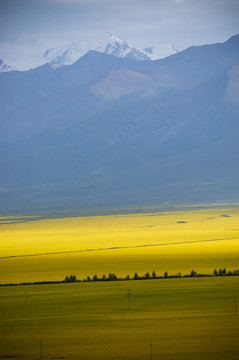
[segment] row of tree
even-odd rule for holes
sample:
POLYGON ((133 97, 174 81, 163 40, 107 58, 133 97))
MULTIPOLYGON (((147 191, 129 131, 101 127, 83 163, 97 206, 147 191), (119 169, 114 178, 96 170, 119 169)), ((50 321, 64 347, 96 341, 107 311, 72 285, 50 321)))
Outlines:
MULTIPOLYGON (((88 277, 82 281, 85 282, 92 282, 101 281, 134 280, 159 279, 168 278, 194 277, 200 277, 221 276, 230 276, 239 275, 239 270, 229 271, 227 272, 226 268, 221 269, 221 267, 219 270, 215 269, 212 274, 199 274, 194 270, 193 270, 189 273, 191 274, 181 275, 180 271, 178 274, 174 275, 169 275, 167 271, 165 271, 164 276, 157 276, 156 272, 154 270, 151 275, 148 271, 145 275, 141 276, 136 272, 135 273, 132 278, 128 275, 122 279, 122 277, 118 277, 113 273, 109 273, 108 276, 104 275, 100 277, 96 274, 91 278, 90 276, 86 276, 88 277)), ((66 276, 64 282, 77 282, 81 281, 76 278, 76 275, 69 275, 71 276, 66 276)))
POLYGON ((0 284, 0 287, 5 286, 33 285, 52 284, 68 283, 83 282, 110 281, 136 280, 158 279, 177 278, 200 277, 226 276, 239 276, 239 270, 228 271, 224 268, 219 270, 215 269, 212 274, 200 274, 193 270, 188 274, 182 276, 180 272, 175 275, 169 275, 166 270, 163 276, 158 276, 154 270, 151 274, 148 271, 145 275, 141 276, 136 272, 131 278, 129 274, 125 278, 119 277, 113 273, 109 273, 108 276, 104 275, 102 277, 98 277, 96 273, 92 278, 88 275, 86 279, 82 280, 77 279, 76 275, 66 276, 64 280, 58 281, 48 281, 26 282, 14 283, 0 284))
POLYGON ((236 270, 232 272, 233 271, 230 271, 226 272, 228 271, 224 268, 222 269, 220 268, 219 270, 215 269, 214 270, 213 274, 216 276, 224 276, 228 275, 231 276, 229 275, 239 274, 239 270, 236 270))

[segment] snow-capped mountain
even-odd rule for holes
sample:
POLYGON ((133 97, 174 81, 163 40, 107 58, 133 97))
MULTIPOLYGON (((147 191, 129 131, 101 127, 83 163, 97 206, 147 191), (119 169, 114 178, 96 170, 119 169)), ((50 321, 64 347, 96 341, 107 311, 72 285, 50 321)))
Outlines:
POLYGON ((63 65, 70 65, 77 61, 77 60, 91 50, 94 50, 91 45, 90 42, 80 42, 78 43, 69 43, 62 48, 63 49, 52 48, 48 50, 42 55, 42 59, 41 60, 42 64, 47 63, 49 63, 53 68, 57 68, 62 66, 63 65))
POLYGON ((63 65, 68 65, 72 64, 85 54, 90 50, 94 50, 111 55, 118 57, 125 58, 130 58, 136 60, 154 60, 163 58, 174 54, 178 52, 173 46, 169 45, 160 45, 143 49, 137 48, 128 44, 128 43, 119 39, 111 34, 107 33, 101 38, 99 42, 92 43, 91 41, 85 42, 81 42, 71 43, 67 44, 64 48, 60 49, 51 48, 44 53, 42 58, 45 62, 50 64, 53 68, 57 68, 63 65))
POLYGON ((143 49, 132 46, 109 33, 99 33, 94 39, 86 41, 81 41, 71 42, 62 47, 53 47, 43 52, 28 54, 27 55, 23 53, 23 57, 20 59, 16 59, 13 66, 8 65, 8 61, 0 61, 0 72, 15 70, 28 70, 48 63, 53 68, 58 68, 64 65, 71 65, 88 52, 88 51, 93 50, 104 53, 123 58, 128 58, 136 60, 157 60, 174 54, 178 52, 172 45, 160 45, 143 49))
MULTIPOLYGON (((108 34, 110 38, 110 42, 106 46, 102 52, 113 55, 118 57, 122 57, 129 58, 136 60, 155 60, 163 58, 174 54, 178 52, 173 46, 169 45, 159 45, 154 47, 150 47, 143 49, 134 47, 110 34, 108 34)), ((101 51, 100 49, 97 51, 101 51)))
POLYGON ((107 54, 119 57, 123 57, 128 58, 139 60, 150 60, 150 59, 146 54, 144 50, 137 48, 134 47, 128 44, 128 43, 117 38, 111 34, 108 34, 109 38, 109 43, 105 45, 107 46, 102 45, 99 47, 97 51, 103 52, 107 54))

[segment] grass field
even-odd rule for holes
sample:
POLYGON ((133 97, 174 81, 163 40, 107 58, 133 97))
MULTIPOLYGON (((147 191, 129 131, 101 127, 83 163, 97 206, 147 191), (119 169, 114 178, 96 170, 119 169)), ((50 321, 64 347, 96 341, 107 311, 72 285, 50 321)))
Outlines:
POLYGON ((11 287, 0 288, 1 329, 0 344, 0 359, 71 359, 94 360, 145 360, 149 359, 192 360, 237 360, 239 353, 239 277, 218 277, 216 278, 199 278, 128 281, 100 283, 84 283, 11 287), (237 298, 238 313, 235 317, 235 298, 237 298), (130 311, 128 292, 129 287, 131 292, 130 301, 130 311))
POLYGON ((169 274, 188 273, 193 269, 203 273, 212 273, 215 268, 225 268, 229 270, 239 269, 239 209, 214 209, 187 211, 178 211, 122 215, 77 217, 52 219, 41 219, 41 217, 0 217, 0 283, 51 280, 63 280, 66 275, 74 274, 80 279, 96 274, 100 276, 113 272, 120 276, 133 275, 135 271, 142 275, 147 271, 151 272, 155 270, 158 275, 163 275, 166 270, 169 274), (8 256, 17 256, 12 258, 8 256))

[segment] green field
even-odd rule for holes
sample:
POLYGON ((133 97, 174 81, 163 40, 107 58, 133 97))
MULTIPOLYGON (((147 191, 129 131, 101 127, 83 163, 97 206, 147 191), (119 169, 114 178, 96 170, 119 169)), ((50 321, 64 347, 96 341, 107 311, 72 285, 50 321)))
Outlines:
POLYGON ((239 356, 239 277, 214 277, 212 278, 186 278, 174 279, 84 283, 6 287, 0 288, 0 310, 1 314, 0 359, 42 359, 127 360, 165 359, 176 360, 191 360, 195 359, 206 360, 236 360, 239 356), (235 301, 237 297, 238 316, 235 316, 235 301), (128 289, 130 289, 130 311, 128 289))

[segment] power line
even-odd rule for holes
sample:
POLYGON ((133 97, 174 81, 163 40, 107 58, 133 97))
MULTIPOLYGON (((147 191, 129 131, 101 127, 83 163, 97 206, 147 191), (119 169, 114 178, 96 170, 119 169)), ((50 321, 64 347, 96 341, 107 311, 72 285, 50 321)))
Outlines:
POLYGON ((150 360, 153 360, 153 355, 152 348, 152 344, 150 344, 150 360))

